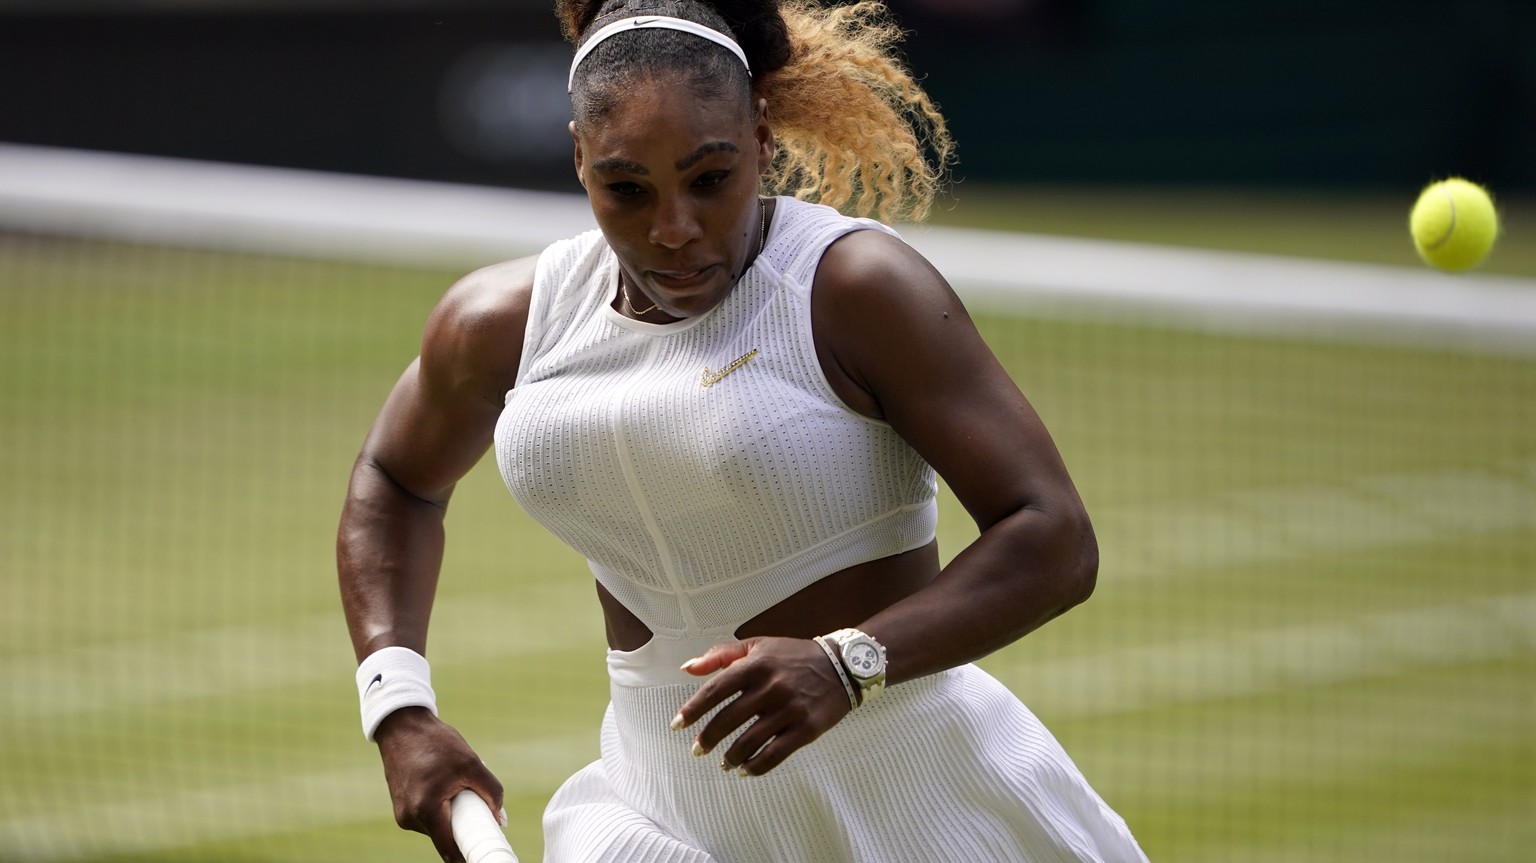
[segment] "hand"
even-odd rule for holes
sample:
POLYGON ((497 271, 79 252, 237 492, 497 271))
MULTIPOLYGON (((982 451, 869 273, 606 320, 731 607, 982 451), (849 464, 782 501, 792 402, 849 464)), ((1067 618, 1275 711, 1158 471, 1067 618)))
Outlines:
POLYGON ((451 798, 461 790, 471 789, 485 799, 492 812, 502 812, 503 787, 457 731, 424 708, 410 706, 391 713, 378 728, 374 738, 379 746, 392 799, 396 823, 402 828, 426 834, 432 841, 438 854, 447 863, 461 863, 464 859, 453 838, 451 827, 451 798))
POLYGON ((708 752, 755 717, 757 718, 722 755, 721 768, 728 770, 739 769, 744 775, 761 775, 775 768, 794 752, 817 738, 852 710, 845 689, 825 652, 812 640, 772 637, 755 637, 711 647, 703 656, 689 661, 682 669, 696 675, 716 674, 679 710, 680 727, 686 727, 735 695, 704 727, 696 739, 696 751, 708 752))

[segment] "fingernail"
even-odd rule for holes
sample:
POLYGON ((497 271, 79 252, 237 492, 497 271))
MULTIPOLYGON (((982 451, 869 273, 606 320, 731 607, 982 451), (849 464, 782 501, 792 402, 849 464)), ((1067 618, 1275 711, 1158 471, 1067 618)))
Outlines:
POLYGON ((670 728, 675 731, 681 729, 686 725, 686 721, 682 713, 679 711, 671 721, 670 728))
POLYGON ((680 670, 689 671, 695 664, 699 662, 701 658, 696 657, 687 661, 680 666, 680 670))
POLYGON ((741 777, 750 777, 752 774, 748 772, 747 768, 744 766, 737 771, 737 775, 741 777))
POLYGON ((697 739, 694 742, 692 751, 694 756, 702 756, 708 753, 707 751, 697 739))

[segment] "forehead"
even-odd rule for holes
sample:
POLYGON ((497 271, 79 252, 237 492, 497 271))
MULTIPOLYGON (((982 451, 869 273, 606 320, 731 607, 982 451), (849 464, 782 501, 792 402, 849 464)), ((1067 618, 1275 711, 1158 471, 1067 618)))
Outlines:
POLYGON ((710 97, 688 83, 669 78, 645 77, 635 80, 604 115, 578 127, 586 157, 593 164, 606 160, 621 160, 659 169, 661 162, 669 166, 688 157, 716 152, 748 151, 753 135, 753 124, 739 101, 728 96, 710 97))

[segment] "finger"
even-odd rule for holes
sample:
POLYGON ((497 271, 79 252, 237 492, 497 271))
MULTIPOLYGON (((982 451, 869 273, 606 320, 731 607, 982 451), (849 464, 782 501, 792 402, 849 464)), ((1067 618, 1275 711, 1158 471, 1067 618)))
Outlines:
POLYGON ((701 656, 689 660, 681 665, 681 670, 699 676, 707 675, 724 668, 747 656, 751 649, 748 641, 734 641, 712 646, 701 656))
POLYGON ((703 684, 680 708, 672 723, 673 730, 690 725, 722 703, 741 692, 745 683, 741 674, 732 673, 714 677, 703 684))
POLYGON ((743 693, 733 700, 728 702, 713 716, 696 737, 695 754, 703 754, 712 751, 723 740, 752 722, 761 711, 768 709, 760 694, 743 693))
POLYGON ((739 765, 736 771, 745 776, 759 776, 767 773, 780 765, 792 754, 813 740, 818 735, 806 735, 791 730, 775 736, 739 765))
POLYGON ((778 736, 789 733, 794 724, 787 722, 770 722, 759 717, 758 720, 747 726, 723 753, 721 757, 721 767, 725 770, 736 770, 750 760, 758 752, 778 736))
POLYGON ((470 777, 467 786, 481 797, 493 813, 499 813, 499 818, 505 827, 504 794, 504 787, 481 758, 479 762, 479 769, 476 774, 470 777))
MULTIPOLYGON (((473 791, 486 805, 488 809, 496 819, 499 825, 504 828, 507 826, 507 816, 502 803, 496 800, 496 796, 479 787, 471 787, 467 790, 473 791)), ((451 806, 450 808, 450 825, 451 823, 451 806)))
POLYGON ((451 802, 445 799, 421 820, 424 831, 431 840, 440 858, 447 863, 464 863, 464 859, 452 835, 451 818, 451 802))

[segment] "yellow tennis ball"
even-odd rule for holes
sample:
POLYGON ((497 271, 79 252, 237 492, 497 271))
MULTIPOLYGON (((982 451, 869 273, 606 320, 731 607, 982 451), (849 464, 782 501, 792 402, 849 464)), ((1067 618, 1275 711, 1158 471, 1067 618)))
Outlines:
POLYGON ((1460 178, 1451 178, 1431 184, 1423 190, 1411 212, 1410 228, 1416 249, 1425 262, 1443 271, 1458 272, 1469 269, 1481 263, 1491 250, 1499 232, 1498 216, 1488 192, 1479 185, 1460 178))

